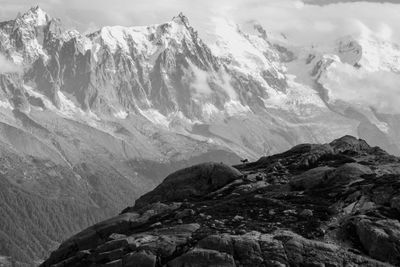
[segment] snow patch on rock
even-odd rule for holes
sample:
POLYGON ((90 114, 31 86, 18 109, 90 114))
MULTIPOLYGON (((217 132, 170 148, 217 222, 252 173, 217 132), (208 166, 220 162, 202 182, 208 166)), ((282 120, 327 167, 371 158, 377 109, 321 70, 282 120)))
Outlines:
POLYGON ((155 124, 163 127, 168 128, 170 122, 167 117, 160 113, 158 110, 154 109, 148 109, 146 110, 140 110, 140 113, 147 119, 151 122, 155 124))
POLYGON ((124 111, 125 110, 121 110, 117 112, 116 112, 112 115, 114 115, 114 117, 121 119, 126 119, 128 115, 128 112, 124 111))

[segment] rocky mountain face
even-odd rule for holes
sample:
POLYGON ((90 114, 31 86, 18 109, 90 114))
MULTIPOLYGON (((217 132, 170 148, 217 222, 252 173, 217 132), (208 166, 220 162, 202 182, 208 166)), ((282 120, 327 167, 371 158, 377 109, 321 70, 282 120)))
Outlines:
POLYGON ((113 215, 159 184, 166 174, 187 166, 207 161, 221 161, 230 165, 238 163, 240 158, 254 159, 283 151, 301 142, 325 143, 344 134, 360 136, 394 154, 399 154, 400 119, 398 115, 371 108, 367 103, 341 97, 337 88, 346 88, 353 83, 334 84, 336 80, 350 81, 347 75, 360 70, 363 75, 352 75, 362 80, 374 74, 397 75, 399 50, 396 45, 375 41, 346 38, 331 47, 301 48, 291 46, 288 41, 272 37, 258 24, 252 34, 244 32, 237 25, 216 19, 216 42, 212 44, 205 43, 182 13, 168 22, 156 25, 137 27, 110 26, 87 34, 65 28, 60 20, 53 18, 37 6, 14 19, 0 23, 0 54, 12 67, 5 71, 0 67, 0 162, 2 214, 0 229, 0 261, 4 255, 13 261, 24 262, 40 261, 65 238, 88 226, 113 215))
POLYGON ((205 163, 180 170, 166 177, 163 182, 152 191, 139 198, 134 206, 124 209, 120 215, 94 225, 66 240, 41 266, 257 266, 398 266, 400 262, 400 209, 399 205, 400 175, 400 158, 390 155, 378 147, 372 147, 362 140, 347 135, 328 144, 301 144, 283 153, 261 158, 257 161, 231 167, 221 163, 205 163))
MULTIPOLYGON (((216 19, 216 43, 207 45, 202 41, 185 16, 180 14, 167 23, 140 27, 104 27, 95 32, 85 35, 73 30, 65 30, 59 20, 52 18, 37 6, 14 20, 2 23, 1 37, 3 41, 0 51, 15 63, 24 65, 17 88, 6 87, 8 104, 25 113, 38 109, 53 110, 61 116, 81 120, 86 124, 102 128, 98 121, 125 120, 138 115, 157 127, 165 128, 171 132, 210 141, 231 149, 237 154, 255 159, 262 154, 276 153, 304 141, 324 142, 347 133, 355 135, 364 134, 367 140, 378 144, 394 153, 398 153, 395 135, 397 128, 391 117, 375 112, 365 105, 361 107, 346 102, 335 109, 322 93, 335 91, 322 78, 329 76, 333 60, 356 67, 363 56, 362 45, 350 40, 335 44, 333 48, 314 50, 306 48, 300 50, 270 37, 261 26, 255 25, 256 33, 248 34, 240 30, 237 25, 216 19), (246 132, 239 130, 246 124, 246 132), (346 47, 354 43, 354 49, 346 47)), ((378 66, 386 66, 386 62, 378 62, 378 66)))

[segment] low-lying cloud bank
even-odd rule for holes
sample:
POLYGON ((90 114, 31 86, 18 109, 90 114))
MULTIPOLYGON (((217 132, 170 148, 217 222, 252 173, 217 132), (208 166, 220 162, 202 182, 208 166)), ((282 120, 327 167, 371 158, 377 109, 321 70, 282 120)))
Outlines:
POLYGON ((369 72, 364 69, 357 69, 350 65, 341 63, 334 63, 336 64, 330 67, 327 76, 323 81, 323 86, 329 90, 329 95, 331 99, 338 99, 359 104, 365 106, 370 106, 383 113, 395 113, 400 114, 400 108, 399 104, 400 98, 400 75, 391 72, 383 71, 369 72))

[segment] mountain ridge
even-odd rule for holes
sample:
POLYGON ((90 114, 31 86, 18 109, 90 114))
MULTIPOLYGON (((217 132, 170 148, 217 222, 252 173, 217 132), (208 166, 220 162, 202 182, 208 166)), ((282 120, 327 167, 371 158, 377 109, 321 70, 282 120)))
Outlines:
POLYGON ((327 144, 300 144, 283 153, 261 158, 257 161, 232 167, 219 163, 204 163, 180 170, 167 176, 160 185, 137 200, 135 206, 124 209, 120 215, 90 227, 66 240, 41 266, 52 266, 59 264, 66 266, 194 266, 293 266, 307 265, 318 266, 397 266, 400 261, 397 251, 400 245, 397 235, 400 231, 398 199, 400 159, 390 155, 378 147, 371 147, 363 140, 348 135, 327 144))

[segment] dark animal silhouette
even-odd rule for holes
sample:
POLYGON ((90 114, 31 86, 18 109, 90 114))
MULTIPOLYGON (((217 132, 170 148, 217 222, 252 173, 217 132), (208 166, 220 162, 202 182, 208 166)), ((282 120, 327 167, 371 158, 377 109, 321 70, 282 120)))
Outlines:
POLYGON ((249 162, 248 159, 244 159, 240 161, 243 163, 244 164, 249 162))

